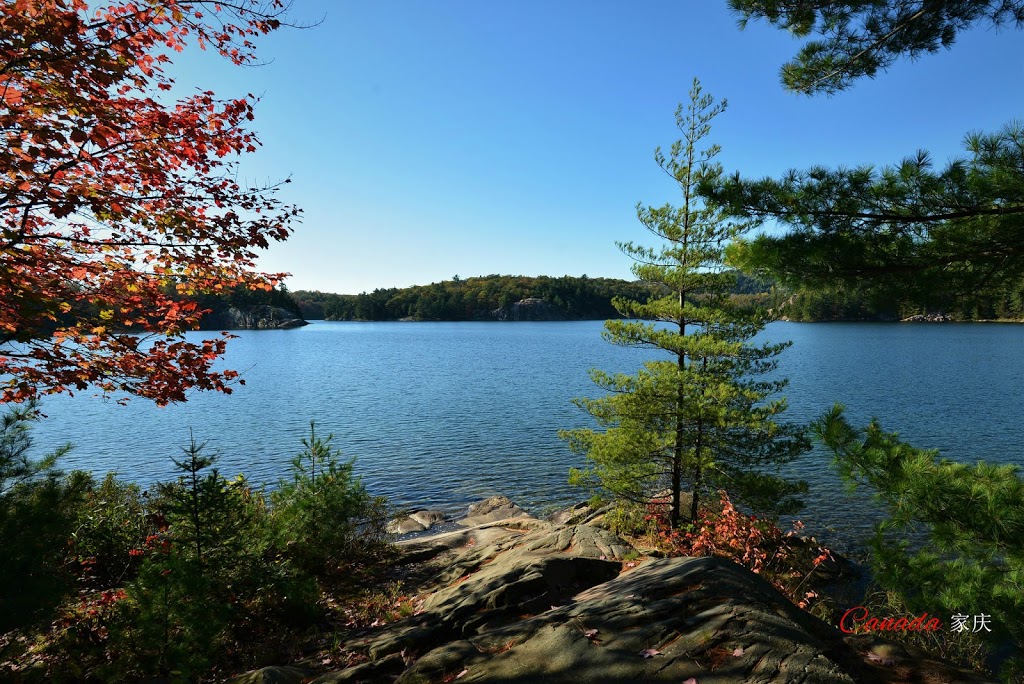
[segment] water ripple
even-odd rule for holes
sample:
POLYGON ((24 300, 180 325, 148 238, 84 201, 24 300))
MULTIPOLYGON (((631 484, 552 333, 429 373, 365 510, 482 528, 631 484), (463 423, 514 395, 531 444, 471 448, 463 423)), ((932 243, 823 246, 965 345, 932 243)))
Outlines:
MULTIPOLYGON (((632 373, 652 352, 615 346, 600 339, 601 322, 545 323, 318 323, 290 331, 243 331, 230 345, 224 366, 244 370, 245 383, 230 396, 196 393, 186 404, 160 409, 136 399, 125 407, 87 396, 53 397, 43 404, 48 417, 35 431, 37 445, 44 450, 69 441, 77 446, 63 465, 101 472, 111 470, 146 484, 175 476, 170 457, 178 456, 190 433, 221 454, 220 469, 227 474, 243 472, 254 482, 272 486, 286 474, 312 419, 345 455, 358 457, 356 468, 372 491, 386 496, 398 506, 429 506, 456 513, 474 499, 500 492, 541 514, 586 497, 565 484, 568 467, 582 464, 557 437, 558 429, 592 425, 589 417, 570 403, 572 397, 598 395, 587 374, 589 367, 632 373)), ((887 430, 899 431, 907 441, 967 462, 982 459, 1021 464, 1018 430, 1024 418, 1024 326, 974 325, 776 324, 767 328, 767 339, 795 341, 782 357, 780 372, 789 378, 790 420, 809 421, 840 400, 856 425, 878 415, 887 430)), ((812 482, 813 491, 805 517, 811 528, 841 536, 863 536, 874 518, 869 502, 843 492, 826 455, 818 450, 789 471, 812 482)))

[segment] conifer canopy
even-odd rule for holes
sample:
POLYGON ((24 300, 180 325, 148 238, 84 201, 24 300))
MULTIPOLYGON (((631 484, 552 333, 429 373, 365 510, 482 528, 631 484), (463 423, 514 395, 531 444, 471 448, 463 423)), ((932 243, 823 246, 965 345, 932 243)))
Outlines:
POLYGON ((794 59, 781 68, 781 80, 786 88, 803 94, 832 93, 849 88, 858 78, 875 76, 878 71, 884 71, 903 56, 913 59, 951 47, 959 32, 978 24, 986 23, 996 26, 1012 24, 1019 28, 1024 24, 1024 0, 859 0, 840 2, 817 0, 794 2, 783 0, 729 0, 729 7, 739 15, 741 28, 751 19, 763 19, 799 38, 815 35, 820 38, 807 41, 794 59))
POLYGON ((579 399, 574 402, 595 418, 601 430, 580 429, 561 432, 574 452, 587 456, 590 467, 571 471, 570 482, 603 490, 624 501, 645 502, 669 492, 672 525, 680 523, 682 491, 693 492, 688 515, 692 519, 708 492, 724 488, 737 500, 761 511, 792 512, 801 506, 795 495, 807 490, 804 483, 785 481, 772 470, 808 449, 802 429, 774 422, 787 405, 784 399, 770 399, 786 385, 784 380, 764 375, 776 369, 776 356, 788 345, 752 341, 769 319, 763 311, 741 313, 731 308, 728 295, 736 277, 723 263, 724 246, 743 232, 744 225, 727 221, 719 210, 704 205, 695 193, 698 185, 719 179, 722 167, 713 161, 720 148, 714 145, 699 151, 697 146, 710 132, 710 123, 727 105, 705 94, 695 79, 688 106, 676 109, 676 124, 684 136, 666 152, 656 150, 655 161, 677 183, 684 197, 681 206, 637 207, 640 222, 662 242, 655 248, 620 242, 621 250, 635 261, 632 271, 639 280, 656 285, 663 294, 642 302, 617 297, 613 303, 628 320, 607 320, 604 335, 611 343, 663 350, 665 356, 648 362, 634 375, 590 372, 595 383, 610 394, 598 399, 579 399))
POLYGON ((733 247, 729 260, 746 269, 770 274, 787 285, 818 288, 842 285, 868 287, 876 291, 920 296, 937 290, 963 295, 1024 278, 1024 124, 1015 121, 994 134, 971 133, 963 140, 969 156, 951 161, 942 170, 936 170, 928 153, 920 151, 894 166, 846 168, 813 167, 806 170, 792 170, 779 179, 716 178, 700 188, 706 199, 730 216, 761 222, 776 222, 792 229, 784 235, 763 235, 733 247))

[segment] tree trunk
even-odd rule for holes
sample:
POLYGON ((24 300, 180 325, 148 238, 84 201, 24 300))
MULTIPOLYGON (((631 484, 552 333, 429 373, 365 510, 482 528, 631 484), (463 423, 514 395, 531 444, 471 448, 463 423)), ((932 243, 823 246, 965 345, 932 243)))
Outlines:
MULTIPOLYGON (((685 353, 680 353, 677 358, 678 369, 680 374, 680 383, 678 387, 675 410, 675 438, 673 447, 672 490, 672 506, 670 518, 670 524, 673 529, 679 527, 681 512, 681 494, 684 440, 684 424, 682 410, 685 399, 684 389, 681 383, 681 378, 685 368, 685 353)), ((685 301, 685 292, 679 291, 679 300, 680 312, 678 321, 679 335, 685 335, 686 322, 683 309, 685 301)))
POLYGON ((701 471, 699 466, 694 470, 692 499, 691 503, 690 518, 691 522, 697 521, 699 502, 699 491, 701 483, 701 471))

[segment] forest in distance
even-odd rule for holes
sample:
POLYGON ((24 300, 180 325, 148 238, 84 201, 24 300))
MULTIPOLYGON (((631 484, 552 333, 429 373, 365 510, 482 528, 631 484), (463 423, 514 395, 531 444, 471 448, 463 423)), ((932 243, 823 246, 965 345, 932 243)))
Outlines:
MULTIPOLYGON (((370 293, 343 295, 304 291, 292 292, 303 318, 334 320, 363 320, 376 321, 409 320, 463 321, 500 319, 515 303, 529 299, 543 299, 561 320, 602 320, 622 317, 612 302, 616 298, 645 301, 658 292, 656 286, 642 282, 610 278, 530 276, 489 275, 462 279, 457 276, 448 281, 406 288, 377 289, 370 293)), ((733 294, 747 306, 770 305, 771 284, 740 274, 733 294)))
MULTIPOLYGON (((497 320, 499 312, 524 299, 535 298, 548 302, 565 320, 601 320, 621 317, 611 301, 617 297, 645 301, 657 290, 644 282, 601 277, 489 275, 462 279, 456 276, 446 281, 403 288, 380 288, 358 294, 339 294, 305 290, 290 291, 284 286, 267 291, 238 289, 220 296, 207 295, 201 305, 216 312, 229 308, 267 304, 286 309, 308 320, 353 321, 470 321, 497 320)), ((739 274, 730 298, 739 309, 761 308, 773 311, 780 319, 802 322, 825 321, 897 321, 919 315, 942 314, 954 321, 977 321, 981 320, 1024 321, 1024 280, 970 293, 936 292, 924 300, 918 295, 883 294, 849 288, 789 289, 768 278, 739 274)))

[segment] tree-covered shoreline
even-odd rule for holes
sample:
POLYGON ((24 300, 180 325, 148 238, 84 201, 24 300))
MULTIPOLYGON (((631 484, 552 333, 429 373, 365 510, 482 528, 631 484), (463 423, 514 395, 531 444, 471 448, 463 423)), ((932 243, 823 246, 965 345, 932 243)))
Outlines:
MULTIPOLYGON (((642 282, 608 278, 490 275, 401 288, 380 288, 358 294, 340 294, 306 290, 290 291, 282 285, 269 290, 239 290, 197 297, 198 306, 211 312, 203 319, 202 328, 215 330, 227 311, 233 308, 244 310, 263 305, 279 308, 308 320, 349 321, 482 321, 515 320, 510 313, 515 303, 538 298, 547 304, 547 313, 556 320, 605 320, 623 317, 611 302, 616 297, 646 301, 658 291, 656 286, 642 282)), ((965 296, 949 292, 933 292, 928 298, 883 296, 876 292, 851 288, 786 288, 767 278, 756 278, 739 273, 730 294, 732 304, 742 310, 768 309, 781 319, 796 322, 894 322, 908 320, 967 322, 1024 322, 1024 281, 965 296)))
POLYGON ((894 297, 881 295, 876 292, 845 288, 832 288, 788 290, 780 287, 774 289, 765 304, 785 320, 800 322, 856 321, 871 322, 926 321, 963 322, 1024 322, 1024 282, 963 296, 951 293, 935 292, 925 300, 915 297, 894 297))
POLYGON ((525 299, 542 299, 557 310, 566 319, 600 319, 619 316, 610 302, 613 297, 626 295, 644 298, 650 297, 651 288, 641 283, 609 278, 531 276, 490 275, 463 279, 456 276, 451 280, 403 288, 378 288, 369 293, 339 294, 300 290, 293 293, 305 318, 332 320, 356 320, 379 321, 410 319, 455 321, 498 320, 497 312, 525 299))
MULTIPOLYGON (((563 320, 602 320, 622 317, 612 303, 614 297, 645 301, 657 292, 657 286, 639 281, 587 276, 535 276, 490 275, 462 279, 456 276, 451 280, 405 288, 381 288, 355 295, 299 290, 292 293, 304 318, 347 321, 357 320, 374 321, 408 320, 431 321, 465 321, 502 320, 501 312, 524 300, 535 299, 545 300, 563 320)), ((763 297, 771 286, 758 280, 741 276, 734 292, 740 298, 763 297)))

